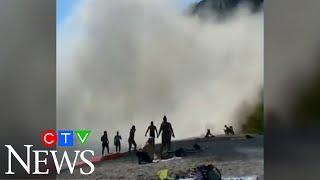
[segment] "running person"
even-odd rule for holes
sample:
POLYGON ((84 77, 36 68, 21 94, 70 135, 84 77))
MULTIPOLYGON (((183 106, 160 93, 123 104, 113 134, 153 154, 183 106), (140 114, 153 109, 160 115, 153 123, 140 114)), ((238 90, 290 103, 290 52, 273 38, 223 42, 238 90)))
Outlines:
POLYGON ((137 146, 135 140, 134 141, 135 132, 136 131, 135 126, 132 126, 131 130, 130 131, 129 140, 128 138, 129 148, 129 153, 131 150, 132 145, 134 145, 134 149, 135 151, 137 146))

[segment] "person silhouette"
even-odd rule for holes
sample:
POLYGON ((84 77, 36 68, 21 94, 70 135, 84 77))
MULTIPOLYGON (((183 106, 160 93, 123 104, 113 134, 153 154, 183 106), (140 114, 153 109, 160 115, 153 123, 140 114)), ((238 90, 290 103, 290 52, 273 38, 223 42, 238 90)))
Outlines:
POLYGON ((138 162, 139 164, 146 163, 152 163, 152 162, 154 158, 155 149, 153 143, 152 137, 150 137, 144 146, 143 149, 139 150, 136 154, 138 158, 138 162))
POLYGON ((230 131, 228 126, 227 125, 223 126, 225 127, 224 131, 226 135, 229 135, 230 131))
POLYGON ((232 126, 229 126, 230 134, 233 135, 235 134, 232 126))
POLYGON ((234 135, 235 134, 232 126, 229 126, 229 128, 226 124, 225 127, 224 131, 226 135, 234 135))
POLYGON ((171 148, 171 136, 174 137, 175 137, 173 129, 171 125, 171 123, 167 122, 167 118, 165 115, 163 118, 163 121, 160 127, 159 133, 157 137, 162 133, 162 142, 160 150, 161 155, 162 154, 165 147, 168 152, 171 148))
POLYGON ((156 134, 158 134, 156 126, 155 127, 152 120, 145 134, 146 137, 148 132, 149 132, 149 137, 151 137, 153 142, 153 146, 155 144, 155 140, 156 134))
POLYGON ((114 138, 114 144, 116 148, 116 152, 120 152, 121 150, 121 138, 122 140, 121 135, 120 137, 118 130, 117 133, 115 137, 114 138))
POLYGON ((209 128, 208 130, 207 128, 207 134, 206 132, 205 138, 214 137, 211 133, 209 128))
POLYGON ((136 130, 134 125, 133 125, 130 131, 129 136, 128 142, 129 144, 129 153, 131 150, 132 145, 134 145, 134 149, 135 151, 137 146, 135 140, 134 141, 135 132, 136 130))
POLYGON ((102 148, 102 156, 104 155, 105 147, 107 150, 108 155, 109 153, 109 142, 107 132, 108 131, 104 131, 103 135, 101 136, 102 148))

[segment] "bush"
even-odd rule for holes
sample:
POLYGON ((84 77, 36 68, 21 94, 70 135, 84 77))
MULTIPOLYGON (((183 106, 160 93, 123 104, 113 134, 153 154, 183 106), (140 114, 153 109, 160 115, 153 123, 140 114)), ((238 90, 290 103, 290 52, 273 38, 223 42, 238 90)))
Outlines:
POLYGON ((261 102, 257 104, 253 110, 253 112, 248 115, 245 122, 242 126, 242 133, 250 133, 259 134, 263 134, 264 128, 264 119, 263 106, 263 102, 261 102))

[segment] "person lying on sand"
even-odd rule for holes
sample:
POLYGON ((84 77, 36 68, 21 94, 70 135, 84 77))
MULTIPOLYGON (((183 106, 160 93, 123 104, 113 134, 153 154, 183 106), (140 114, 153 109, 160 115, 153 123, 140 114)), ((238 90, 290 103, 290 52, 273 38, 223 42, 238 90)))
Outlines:
POLYGON ((152 163, 152 162, 154 158, 155 149, 153 143, 153 139, 151 138, 149 138, 142 150, 137 151, 138 162, 139 164, 146 163, 152 163))

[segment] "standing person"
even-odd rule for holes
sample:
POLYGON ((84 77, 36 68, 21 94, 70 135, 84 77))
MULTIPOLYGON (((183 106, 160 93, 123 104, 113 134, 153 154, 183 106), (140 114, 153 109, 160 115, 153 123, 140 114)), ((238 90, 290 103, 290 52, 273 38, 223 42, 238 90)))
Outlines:
POLYGON ((120 141, 122 140, 121 135, 120 137, 118 130, 117 133, 115 137, 114 138, 114 144, 116 147, 116 152, 120 152, 121 150, 121 142, 120 141))
POLYGON ((156 126, 155 127, 152 120, 150 124, 150 125, 147 130, 145 134, 146 137, 149 130, 149 137, 153 138, 152 139, 153 145, 155 144, 155 140, 156 134, 158 134, 156 126))
POLYGON ((171 136, 174 137, 175 137, 171 124, 172 123, 167 122, 167 118, 165 115, 163 118, 163 121, 160 128, 158 136, 158 138, 161 133, 162 133, 162 142, 160 150, 161 155, 162 153, 164 148, 166 148, 167 151, 169 151, 171 147, 171 136))
POLYGON ((103 135, 101 136, 102 148, 102 155, 103 157, 105 148, 107 148, 107 152, 109 155, 109 142, 108 138, 107 131, 104 131, 103 135))
POLYGON ((129 153, 131 150, 132 145, 134 145, 134 150, 136 150, 136 145, 137 147, 135 140, 134 141, 135 132, 136 130, 134 125, 133 125, 130 131, 128 142, 129 142, 129 153))

